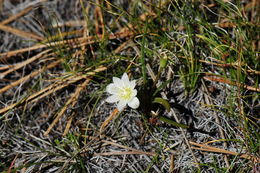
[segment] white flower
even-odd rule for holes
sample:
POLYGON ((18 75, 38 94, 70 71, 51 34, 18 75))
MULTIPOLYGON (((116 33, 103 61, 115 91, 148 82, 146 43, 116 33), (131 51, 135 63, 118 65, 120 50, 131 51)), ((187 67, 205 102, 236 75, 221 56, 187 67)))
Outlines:
POLYGON ((116 102, 117 103, 117 107, 119 111, 122 111, 125 107, 127 105, 134 109, 138 108, 140 103, 137 97, 136 98, 137 92, 136 88, 135 90, 136 82, 135 80, 131 81, 129 81, 129 79, 126 73, 124 73, 121 79, 117 78, 118 77, 113 77, 113 83, 109 84, 106 88, 106 91, 112 95, 107 98, 106 100, 108 103, 112 103, 116 102))

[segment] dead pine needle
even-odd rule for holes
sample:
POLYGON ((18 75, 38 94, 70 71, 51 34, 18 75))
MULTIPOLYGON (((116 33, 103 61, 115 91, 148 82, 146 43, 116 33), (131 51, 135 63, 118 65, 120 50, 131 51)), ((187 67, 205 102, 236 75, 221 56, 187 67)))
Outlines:
POLYGON ((101 135, 107 126, 119 113, 118 109, 116 109, 118 108, 114 109, 104 122, 102 124, 100 127, 100 131, 99 129, 101 135))

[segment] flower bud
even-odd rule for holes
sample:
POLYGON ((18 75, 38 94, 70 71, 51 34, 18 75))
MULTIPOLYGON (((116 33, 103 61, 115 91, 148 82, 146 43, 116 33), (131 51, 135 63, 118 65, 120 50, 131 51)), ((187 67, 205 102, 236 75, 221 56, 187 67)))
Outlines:
POLYGON ((168 62, 168 58, 166 54, 163 56, 164 57, 160 59, 160 67, 161 69, 165 68, 168 62))

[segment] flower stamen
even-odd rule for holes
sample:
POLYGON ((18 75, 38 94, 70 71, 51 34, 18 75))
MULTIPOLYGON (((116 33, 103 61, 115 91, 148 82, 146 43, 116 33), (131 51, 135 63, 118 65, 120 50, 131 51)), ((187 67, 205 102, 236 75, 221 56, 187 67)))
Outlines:
POLYGON ((126 100, 126 101, 131 99, 133 94, 133 93, 132 89, 128 87, 125 87, 119 90, 119 94, 118 94, 120 98, 126 100))

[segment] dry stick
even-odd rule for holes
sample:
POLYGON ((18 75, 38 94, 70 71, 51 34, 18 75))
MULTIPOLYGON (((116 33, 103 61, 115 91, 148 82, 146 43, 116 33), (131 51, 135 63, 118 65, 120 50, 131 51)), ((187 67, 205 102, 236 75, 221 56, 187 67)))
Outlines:
POLYGON ((28 39, 28 38, 31 39, 39 40, 43 40, 43 38, 37 35, 30 32, 28 32, 21 30, 11 27, 1 24, 0 25, 0 30, 1 30, 12 33, 12 34, 28 39))
POLYGON ((41 73, 46 70, 54 67, 60 63, 62 61, 58 60, 53 62, 47 66, 42 68, 35 71, 34 71, 28 75, 14 82, 13 82, 10 84, 0 89, 0 93, 2 93, 22 83, 23 82, 24 82, 34 77, 40 73, 41 73))
POLYGON ((12 22, 12 21, 16 20, 21 17, 23 16, 32 10, 32 8, 34 7, 30 6, 24 9, 18 13, 12 16, 7 19, 6 19, 1 22, 0 23, 0 24, 5 25, 12 22))
POLYGON ((96 33, 99 34, 99 29, 101 24, 102 32, 102 39, 104 39, 105 33, 104 19, 103 16, 101 7, 101 3, 100 0, 96 0, 97 5, 96 6, 95 11, 97 19, 96 21, 95 19, 96 33))
MULTIPOLYGON (((102 35, 98 35, 96 36, 91 36, 84 38, 84 37, 73 39, 66 40, 62 41, 58 41, 45 44, 37 45, 30 47, 12 51, 6 52, 4 53, 0 53, 0 62, 1 60, 1 59, 5 59, 18 54, 21 53, 38 49, 43 48, 50 47, 67 44, 74 44, 74 48, 81 46, 77 44, 82 43, 86 44, 86 45, 95 43, 100 41, 102 37, 102 35)), ((128 31, 119 32, 114 34, 110 34, 109 37, 109 39, 123 38, 131 36, 135 35, 134 34, 134 32, 127 30, 128 31)))
MULTIPOLYGON (((198 162, 197 158, 196 158, 194 153, 191 147, 187 138, 186 138, 184 130, 181 128, 180 127, 181 132, 186 144, 188 147, 191 153, 193 158, 196 163, 197 168, 200 170, 199 162, 198 162)), ((147 70, 153 81, 155 81, 156 76, 155 76, 153 71, 152 70, 152 69, 148 63, 146 66, 147 70)), ((179 119, 172 108, 171 107, 170 111, 174 117, 175 121, 178 123, 180 123, 180 120, 179 119)), ((161 94, 163 97, 167 99, 167 97, 165 93, 163 92, 161 92, 161 94)), ((157 84, 156 87, 158 87, 157 84)))
MULTIPOLYGON (((89 37, 90 35, 89 28, 88 30, 89 26, 89 18, 85 16, 85 18, 86 18, 83 26, 84 28, 84 32, 83 37, 86 38, 84 37, 89 37)), ((89 50, 90 48, 91 55, 93 59, 96 59, 96 55, 95 55, 93 46, 91 45, 89 45, 89 50)), ((85 14, 89 14, 89 12, 92 7, 93 6, 89 5, 85 8, 85 14)), ((85 45, 81 47, 82 55, 80 56, 83 56, 83 52, 87 52, 85 51, 87 47, 85 46, 87 45, 85 45)), ((81 58, 81 62, 85 63, 83 62, 85 61, 84 58, 81 58)), ((83 4, 82 0, 80 0, 80 3, 83 4)))
POLYGON ((223 83, 239 87, 242 87, 248 90, 260 92, 260 88, 258 88, 250 86, 237 82, 233 82, 227 79, 221 77, 213 76, 212 77, 212 73, 211 76, 204 76, 203 78, 207 80, 220 82, 223 83))
POLYGON ((238 69, 239 68, 245 72, 252 73, 259 75, 260 75, 260 71, 254 70, 249 68, 251 67, 248 66, 246 67, 250 69, 244 69, 240 67, 242 66, 240 66, 236 63, 228 63, 228 64, 222 61, 219 61, 222 63, 216 63, 208 61, 202 60, 201 59, 198 61, 206 64, 213 65, 224 68, 231 67, 238 69))
MULTIPOLYGON (((41 91, 36 93, 28 98, 27 101, 30 101, 30 103, 36 102, 38 100, 47 96, 48 95, 52 94, 52 93, 56 92, 56 91, 68 86, 69 85, 78 81, 87 77, 84 75, 80 76, 72 76, 72 79, 71 80, 67 80, 62 83, 61 82, 59 86, 59 84, 55 86, 57 86, 57 87, 50 90, 49 89, 47 93, 46 91, 44 94, 42 90, 41 91), (40 94, 42 93, 43 93, 43 94, 39 96, 36 96, 40 94), (35 98, 32 100, 30 99, 35 98)), ((43 90, 45 90, 44 88, 43 90)))
POLYGON ((260 163, 260 158, 258 158, 254 156, 246 154, 242 154, 235 152, 230 151, 213 147, 206 145, 201 144, 190 141, 189 143, 192 145, 199 146, 197 147, 191 147, 194 149, 200 150, 204 151, 213 152, 219 153, 232 155, 241 157, 242 158, 251 160, 256 163, 260 163))
MULTIPOLYGON (((34 6, 35 6, 40 3, 48 1, 46 0, 38 0, 38 3, 37 0, 35 1, 29 4, 32 4, 28 6, 24 9, 18 13, 14 15, 13 15, 6 19, 1 22, 0 23, 1 24, 5 25, 10 23, 18 19, 26 14, 32 10, 34 6)), ((0 0, 0 4, 2 4, 2 1, 4 0, 0 0)))
MULTIPOLYGON (((70 99, 67 101, 65 105, 58 114, 54 120, 44 134, 44 136, 47 136, 50 132, 51 130, 56 124, 62 116, 66 110, 69 105, 70 105, 71 103, 72 107, 76 104, 76 101, 82 89, 89 83, 91 79, 87 77, 86 76, 86 81, 82 84, 77 87, 76 91, 72 94, 70 99)), ((92 72, 87 73, 93 75, 96 73, 99 72, 106 70, 106 68, 102 66, 100 66, 100 67, 96 69, 92 72)))
POLYGON ((153 152, 147 152, 141 151, 137 149, 122 145, 111 141, 105 140, 101 140, 102 142, 108 144, 116 146, 122 148, 132 151, 146 153, 148 155, 156 156, 155 155, 157 154, 153 152))
MULTIPOLYGON (((200 59, 198 61, 205 64, 212 65, 224 68, 228 67, 232 67, 238 69, 236 68, 240 68, 237 64, 238 63, 226 63, 223 61, 222 61, 215 59, 217 61, 221 63, 217 63, 204 60, 200 59)), ((245 69, 241 68, 242 71, 243 70, 244 72, 253 73, 259 75, 260 75, 260 71, 255 70, 251 69, 245 69)), ((185 56, 181 56, 179 57, 185 59, 189 59, 191 58, 183 57, 185 56)), ((246 66, 249 68, 251 67, 246 66)))
POLYGON ((63 136, 66 136, 69 131, 69 130, 71 126, 72 121, 75 115, 75 112, 73 112, 73 113, 68 119, 65 129, 63 133, 63 136))
MULTIPOLYGON (((0 70, 4 70, 9 69, 14 67, 16 65, 5 65, 1 67, 0 66, 0 70)), ((1 74, 0 77, 1 79, 1 74)))
POLYGON ((84 78, 86 78, 86 76, 84 75, 80 76, 76 76, 78 77, 73 76, 66 78, 66 80, 53 84, 46 88, 45 88, 38 92, 32 95, 26 99, 8 106, 2 109, 0 109, 0 113, 2 113, 6 112, 20 104, 25 103, 31 103, 35 102, 40 99, 63 88, 84 78))
POLYGON ((86 21, 84 20, 78 20, 74 21, 76 20, 70 20, 72 21, 60 22, 54 22, 56 23, 51 26, 55 28, 58 27, 74 27, 83 26, 84 25, 86 21))
MULTIPOLYGON (((225 135, 223 130, 220 125, 221 125, 220 122, 218 115, 214 112, 213 114, 215 118, 216 123, 217 123, 220 134, 220 137, 223 139, 225 139, 225 135)), ((205 97, 209 98, 207 99, 209 103, 206 103, 212 105, 213 103, 212 99, 208 96, 210 95, 208 90, 206 86, 204 81, 202 79, 202 83, 206 92, 206 93, 205 97)), ((225 154, 224 159, 225 161, 228 168, 230 165, 227 157, 225 154)), ((227 147, 227 143, 225 140, 223 144, 226 149, 227 147)))
POLYGON ((175 166, 174 161, 174 154, 171 154, 170 157, 170 164, 169 171, 170 173, 174 173, 175 166))
MULTIPOLYGON (((104 156, 119 155, 137 155, 135 154, 142 155, 152 155, 150 153, 138 151, 127 151, 125 152, 111 152, 99 153, 95 153, 94 156, 104 156)), ((153 154, 152 156, 154 156, 153 154)))
POLYGON ((77 30, 74 30, 66 32, 62 32, 48 37, 41 41, 42 44, 46 44, 51 42, 52 41, 57 39, 58 38, 63 38, 67 36, 78 35, 78 38, 84 31, 81 29, 77 30))
MULTIPOLYGON (((91 139, 92 140, 97 140, 107 144, 116 146, 121 148, 126 149, 130 151, 137 152, 147 155, 156 156, 156 153, 152 152, 146 152, 133 148, 119 144, 111 141, 105 140, 99 140, 102 138, 90 136, 83 135, 77 134, 75 134, 82 137, 91 139)), ((85 152, 89 149, 83 151, 80 153, 85 152)))
POLYGON ((51 91, 49 90, 56 92, 54 91, 59 90, 55 88, 62 87, 62 88, 66 86, 67 86, 67 85, 82 79, 84 77, 80 76, 77 77, 81 77, 77 80, 77 78, 75 81, 75 76, 70 76, 64 79, 62 79, 62 80, 52 84, 53 85, 50 85, 47 87, 35 93, 29 97, 28 96, 27 101, 31 100, 37 97, 43 93, 46 93, 46 91, 51 91))
POLYGON ((87 78, 83 84, 81 84, 78 86, 73 94, 72 93, 70 98, 62 108, 61 110, 53 121, 44 134, 44 136, 47 136, 55 125, 56 125, 59 120, 64 114, 64 113, 71 104, 72 108, 76 103, 75 100, 77 100, 81 91, 85 85, 86 86, 90 81, 90 78, 87 78))
MULTIPOLYGON (((23 82, 24 82, 30 79, 31 78, 32 78, 46 70, 52 68, 56 66, 60 63, 60 60, 58 60, 52 63, 47 66, 37 70, 22 78, 4 87, 0 89, 0 93, 2 93, 22 83, 23 82)), ((4 109, 0 109, 0 114, 5 112, 13 108, 20 103, 16 103, 14 104, 13 104, 3 108, 4 109)))
POLYGON ((51 45, 46 46, 48 45, 46 45, 40 44, 42 45, 37 45, 26 48, 18 49, 19 50, 9 51, 4 53, 0 53, 0 62, 2 59, 6 59, 8 58, 16 55, 20 53, 28 52, 34 50, 42 48, 45 48, 51 45))
MULTIPOLYGON (((70 107, 74 107, 77 102, 78 98, 78 97, 80 93, 86 86, 89 82, 91 80, 86 79, 88 80, 85 80, 85 82, 78 86, 77 91, 75 92, 79 92, 77 94, 77 98, 74 99, 70 107)), ((71 125, 71 123, 73 119, 74 116, 72 114, 68 121, 66 125, 66 127, 64 131, 63 136, 65 136, 69 130, 71 125)), ((75 112, 72 113, 75 114, 75 112)))
MULTIPOLYGON (((20 104, 20 102, 17 102, 13 104, 7 106, 2 109, 0 109, 0 114, 4 113, 8 111, 16 106, 20 104)), ((1 119, 3 118, 2 116, 1 119)))
POLYGON ((156 156, 156 153, 149 152, 145 152, 134 149, 134 150, 127 152, 113 152, 101 153, 97 153, 97 155, 103 155, 103 156, 112 154, 113 155, 117 155, 132 154, 140 154, 145 155, 156 156))
POLYGON ((5 31, 10 32, 21 37, 28 38, 32 38, 38 40, 42 40, 43 38, 35 34, 34 34, 20 30, 7 26, 4 26, 9 23, 10 23, 15 20, 16 20, 21 17, 23 16, 32 10, 33 6, 30 6, 28 7, 16 14, 1 22, 0 23, 0 29, 5 31))
POLYGON ((111 121, 118 115, 119 115, 119 111, 116 107, 116 109, 114 109, 102 124, 100 127, 100 131, 99 129, 100 132, 100 136, 102 134, 104 130, 111 121))
MULTIPOLYGON (((89 20, 86 16, 86 18, 84 22, 83 29, 84 27, 83 32, 83 38, 89 37, 90 35, 88 28, 89 26, 89 20)), ((82 45, 84 46, 81 46, 81 51, 82 51, 80 59, 81 59, 81 63, 82 65, 85 61, 85 58, 83 57, 84 53, 82 52, 86 52, 86 45, 82 45)), ((95 60, 95 56, 96 56, 94 52, 93 47, 92 45, 89 45, 93 60, 94 58, 95 60)), ((85 9, 85 14, 89 14, 89 11, 91 7, 91 5, 88 5, 85 9)), ((83 4, 82 0, 79 2, 82 4, 83 4)))
POLYGON ((42 57, 43 57, 43 55, 51 51, 51 49, 48 49, 44 51, 24 61, 13 66, 13 67, 6 71, 2 73, 0 73, 0 79, 3 78, 8 74, 21 68, 34 61, 42 57))

